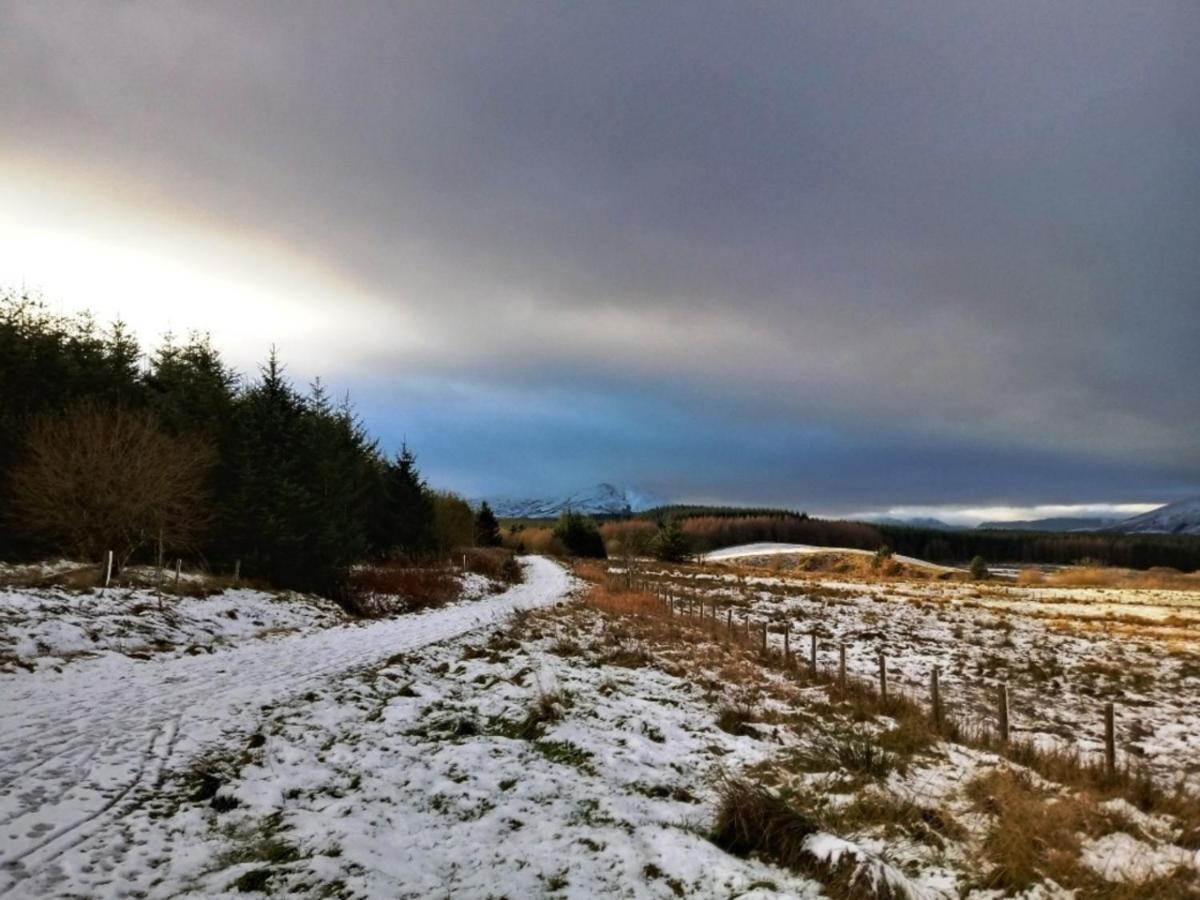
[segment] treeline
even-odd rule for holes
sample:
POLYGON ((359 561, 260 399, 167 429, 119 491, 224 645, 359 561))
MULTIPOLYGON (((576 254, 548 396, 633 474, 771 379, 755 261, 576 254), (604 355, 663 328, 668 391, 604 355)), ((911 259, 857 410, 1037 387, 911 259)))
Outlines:
POLYGON ((844 547, 873 550, 883 545, 884 538, 874 526, 862 523, 833 520, 825 520, 791 514, 719 516, 705 515, 681 519, 681 529, 690 542, 694 552, 706 552, 724 547, 748 543, 765 542, 793 543, 844 547))
POLYGON ((1142 534, 1061 533, 969 530, 946 531, 887 525, 877 525, 887 542, 896 552, 936 562, 951 563, 981 556, 989 562, 1036 563, 1062 565, 1092 563, 1136 569, 1167 567, 1185 571, 1200 570, 1200 539, 1186 536, 1142 534))
POLYGON ((273 350, 255 378, 245 379, 227 365, 205 335, 193 334, 181 341, 169 336, 147 356, 120 323, 102 328, 90 315, 60 316, 26 294, 0 294, 0 510, 0 557, 28 557, 53 551, 94 555, 100 546, 115 551, 119 563, 165 554, 199 558, 217 570, 240 564, 242 574, 280 586, 340 596, 351 565, 365 559, 439 554, 475 542, 476 520, 463 499, 432 491, 420 476, 414 455, 406 447, 393 457, 384 456, 347 401, 335 402, 318 381, 302 392, 291 383, 273 350))
POLYGON ((659 522, 671 519, 682 519, 701 517, 726 518, 771 518, 808 519, 808 513, 776 508, 748 507, 726 507, 706 505, 680 504, 669 504, 652 508, 637 514, 637 518, 659 522))
MULTIPOLYGON (((898 553, 940 563, 957 564, 980 557, 990 563, 1010 562, 1067 565, 1088 563, 1137 569, 1167 567, 1185 571, 1200 570, 1200 538, 1174 535, 1025 532, 1009 531, 943 530, 820 519, 790 511, 674 506, 650 511, 627 521, 677 521, 693 552, 700 553, 736 545, 760 542, 796 543, 874 550, 887 546, 898 553)), ((625 532, 621 522, 605 526, 606 536, 619 540, 625 532)))

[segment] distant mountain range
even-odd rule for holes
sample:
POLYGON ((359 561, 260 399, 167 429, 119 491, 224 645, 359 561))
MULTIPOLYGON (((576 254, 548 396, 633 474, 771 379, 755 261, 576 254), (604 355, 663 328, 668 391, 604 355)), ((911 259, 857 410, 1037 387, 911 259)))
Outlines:
POLYGON ((1108 527, 1105 531, 1128 533, 1155 533, 1200 536, 1200 496, 1166 505, 1150 512, 1121 521, 1108 527))
POLYGON ((1126 519, 1108 518, 1067 517, 1020 521, 1001 521, 981 523, 977 528, 996 530, 1022 530, 1052 532, 1097 531, 1119 533, 1174 534, 1200 536, 1200 498, 1192 498, 1163 506, 1150 512, 1126 519))
POLYGON ((488 497, 475 501, 474 506, 485 499, 499 518, 555 518, 568 509, 590 515, 627 515, 664 505, 665 501, 651 493, 630 487, 618 487, 608 483, 601 483, 589 488, 558 497, 538 498, 488 497))
POLYGON ((980 523, 977 528, 983 530, 1005 530, 1055 532, 1091 531, 1100 531, 1117 524, 1122 520, 1110 518, 1075 517, 1055 517, 1031 520, 989 521, 980 523))

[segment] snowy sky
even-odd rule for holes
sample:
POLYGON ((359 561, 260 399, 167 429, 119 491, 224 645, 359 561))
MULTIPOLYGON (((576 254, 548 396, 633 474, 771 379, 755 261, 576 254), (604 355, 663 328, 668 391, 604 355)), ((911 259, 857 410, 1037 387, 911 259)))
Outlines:
POLYGON ((38 287, 53 304, 121 315, 149 339, 165 329, 206 328, 246 371, 276 343, 299 381, 317 375, 351 394, 388 447, 407 437, 433 480, 472 494, 543 494, 613 480, 678 499, 785 504, 830 513, 918 506, 980 508, 1160 502, 1200 493, 1200 155, 1200 5, 1183 2, 960 2, 777 4, 198 3, 0 3, 0 285, 38 287))

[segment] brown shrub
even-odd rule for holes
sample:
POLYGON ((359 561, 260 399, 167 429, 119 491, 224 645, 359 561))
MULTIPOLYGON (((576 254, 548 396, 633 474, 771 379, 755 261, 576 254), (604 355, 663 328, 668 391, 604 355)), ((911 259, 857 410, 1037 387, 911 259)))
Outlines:
POLYGON ((1044 575, 1040 570, 1032 568, 1025 568, 1018 573, 1017 580, 1017 584, 1027 586, 1044 584, 1046 579, 1044 575))
POLYGON ((518 530, 505 529, 502 533, 502 542, 503 546, 515 552, 553 556, 566 556, 567 552, 561 541, 554 535, 552 527, 526 527, 518 530))
POLYGON ((24 455, 10 476, 11 518, 19 530, 53 539, 63 549, 83 559, 98 560, 111 549, 121 567, 141 548, 158 542, 164 550, 192 550, 208 523, 205 482, 215 458, 211 447, 202 441, 166 435, 148 415, 86 405, 36 420, 28 430, 24 455))
POLYGON ((348 592, 348 608, 354 614, 369 617, 376 617, 398 612, 409 612, 441 606, 458 596, 461 586, 453 570, 443 565, 418 564, 397 561, 357 568, 351 574, 348 592))
POLYGON ((520 580, 521 571, 519 565, 514 565, 515 561, 512 551, 502 547, 478 547, 465 551, 466 570, 499 581, 512 582, 520 580))

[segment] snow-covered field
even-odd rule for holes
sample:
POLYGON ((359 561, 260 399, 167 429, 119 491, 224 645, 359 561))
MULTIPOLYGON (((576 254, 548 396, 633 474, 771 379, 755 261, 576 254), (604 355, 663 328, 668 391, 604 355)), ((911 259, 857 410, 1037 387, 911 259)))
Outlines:
POLYGON ((190 852, 160 828, 147 801, 197 756, 243 746, 263 711, 392 656, 501 622, 515 610, 555 603, 569 592, 572 580, 557 564, 536 557, 526 561, 526 582, 499 595, 430 612, 365 624, 349 624, 304 631, 270 640, 254 640, 200 655, 164 654, 142 660, 110 651, 60 668, 0 675, 0 833, 4 836, 0 873, 0 892, 18 896, 60 895, 127 896, 146 887, 169 858, 190 852))
MULTIPOLYGON (((912 732, 904 720, 837 700, 826 689, 759 657, 756 643, 731 641, 680 617, 628 616, 623 608, 567 602, 577 583, 555 562, 529 557, 526 584, 496 596, 365 625, 301 618, 265 637, 257 631, 214 638, 212 652, 126 655, 104 638, 97 653, 0 675, 0 836, 0 896, 280 896, 318 897, 756 897, 886 896, 991 900, 1017 891, 995 888, 996 802, 988 786, 1015 768, 993 753, 912 732), (714 830, 728 786, 740 780, 768 786, 816 823, 802 842, 810 864, 797 871, 726 849, 714 830)), ((702 597, 739 623, 771 621, 774 648, 789 627, 794 651, 807 651, 806 633, 818 631, 822 667, 835 665, 834 645, 846 642, 852 674, 874 677, 877 649, 887 648, 892 689, 921 697, 937 664, 951 714, 986 717, 996 684, 1010 684, 1014 733, 1093 750, 1099 746, 1101 703, 1117 702, 1121 758, 1147 765, 1164 783, 1200 774, 1200 596, 1178 591, 1030 588, 927 581, 858 582, 821 577, 760 577, 716 567, 644 565, 638 576, 677 596, 702 597)), ((1034 870, 1028 897, 1195 896, 1200 890, 1200 826, 1114 798, 1080 801, 1070 789, 1021 770, 1013 783, 1060 818, 1029 823, 1054 838, 1058 874, 1088 887, 1076 895, 1034 870)), ((227 616, 180 618, 177 638, 227 616)))
POLYGON ((880 652, 886 653, 889 685, 927 703, 932 669, 939 668, 942 691, 952 713, 980 723, 995 723, 999 685, 1008 685, 1013 734, 1044 744, 1077 749, 1092 756, 1101 753, 1104 732, 1103 705, 1111 700, 1116 706, 1118 754, 1128 763, 1148 767, 1165 782, 1183 781, 1200 791, 1200 593, 1185 591, 1039 587, 912 581, 858 582, 825 578, 781 578, 681 567, 664 569, 650 565, 643 574, 667 592, 715 601, 722 617, 732 608, 736 622, 771 623, 770 646, 781 648, 785 628, 797 653, 808 654, 812 632, 818 635, 818 664, 827 671, 837 666, 838 645, 846 645, 848 672, 870 681, 878 677, 880 652))

